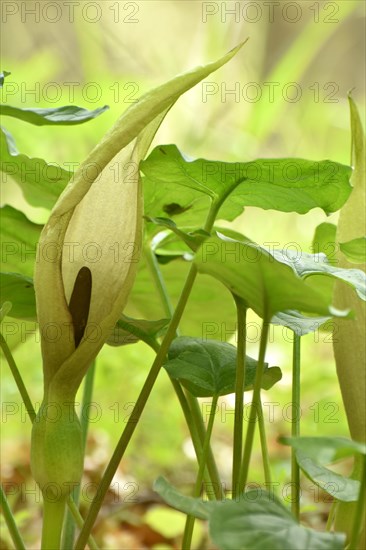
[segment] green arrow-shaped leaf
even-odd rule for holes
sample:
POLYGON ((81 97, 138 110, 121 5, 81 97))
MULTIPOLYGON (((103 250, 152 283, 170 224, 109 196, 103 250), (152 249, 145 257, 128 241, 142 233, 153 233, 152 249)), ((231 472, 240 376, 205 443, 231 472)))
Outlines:
POLYGON ((301 280, 290 267, 278 261, 264 249, 251 242, 240 242, 220 234, 216 235, 205 241, 197 254, 195 261, 199 272, 211 275, 225 284, 232 293, 242 297, 251 308, 261 317, 268 320, 277 312, 293 309, 323 315, 336 314, 345 315, 346 311, 342 313, 331 308, 328 301, 322 294, 308 286, 305 281, 301 280))
POLYGON ((236 550, 240 549, 261 550, 267 549, 274 550, 342 550, 344 546, 345 536, 338 533, 323 533, 300 525, 273 495, 265 491, 259 491, 254 490, 243 494, 239 502, 233 501, 218 502, 210 513, 209 522, 209 530, 213 541, 220 550, 236 550))
MULTIPOLYGON (((237 350, 233 345, 224 342, 187 337, 179 337, 174 340, 168 354, 168 360, 164 366, 171 377, 177 379, 196 397, 212 397, 216 395, 224 395, 235 392, 235 386, 237 362, 237 350)), ((277 367, 269 368, 266 362, 263 377, 263 388, 268 389, 281 379, 282 375, 281 370, 277 367)), ((252 390, 257 366, 257 361, 246 355, 246 379, 245 390, 252 390)))
POLYGON ((261 489, 249 491, 240 495, 237 500, 211 501, 205 501, 183 495, 163 478, 159 476, 154 485, 154 490, 171 506, 185 513, 200 519, 208 519, 211 538, 219 550, 327 550, 340 550, 344 549, 345 535, 338 533, 323 533, 300 525, 285 507, 270 493, 261 489))
MULTIPOLYGON (((175 145, 157 146, 149 157, 140 166, 146 178, 146 185, 158 186, 165 190, 176 189, 177 185, 191 191, 191 201, 200 201, 202 206, 208 204, 207 197, 213 200, 229 196, 220 210, 218 218, 232 220, 240 214, 245 206, 254 206, 266 209, 272 209, 288 212, 297 212, 303 214, 316 207, 320 207, 328 214, 341 208, 351 193, 351 187, 349 181, 352 171, 350 167, 327 160, 318 162, 298 158, 270 159, 260 159, 250 162, 229 163, 202 159, 190 159, 183 155, 175 145)), ((151 215, 160 215, 161 197, 151 206, 157 211, 151 215)))

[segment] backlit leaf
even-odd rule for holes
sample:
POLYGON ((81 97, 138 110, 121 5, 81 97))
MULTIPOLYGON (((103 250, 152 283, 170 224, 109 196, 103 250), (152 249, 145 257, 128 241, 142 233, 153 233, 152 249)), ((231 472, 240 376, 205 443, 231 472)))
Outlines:
MULTIPOLYGON (((191 203, 198 201, 207 208, 207 197, 213 200, 227 196, 217 218, 231 221, 240 214, 245 206, 255 206, 264 209, 273 209, 285 212, 297 212, 303 214, 317 207, 322 208, 327 215, 341 208, 351 193, 351 187, 349 181, 352 171, 350 167, 327 160, 319 162, 295 158, 273 159, 260 159, 250 162, 241 162, 229 163, 211 160, 187 158, 175 145, 157 146, 147 159, 140 165, 146 179, 146 186, 152 185, 158 187, 166 192, 181 187, 191 190, 191 203)), ((161 199, 157 198, 155 205, 157 211, 160 207, 161 199)), ((189 206, 186 199, 185 208, 189 206)), ((155 216, 161 214, 156 211, 155 216)))
POLYGON ((6 205, 0 209, 1 221, 0 230, 0 234, 2 245, 1 270, 7 272, 18 272, 31 277, 33 275, 37 244, 39 240, 40 234, 43 226, 32 222, 21 212, 10 206, 6 205))
POLYGON ((34 288, 32 279, 23 275, 16 273, 0 273, 0 288, 2 301, 6 301, 11 303, 12 307, 8 314, 11 317, 22 319, 36 320, 36 308, 34 288))
POLYGON ((45 160, 38 158, 31 158, 26 155, 19 153, 12 137, 3 127, 0 131, 0 140, 1 156, 0 169, 3 174, 3 184, 10 185, 13 181, 17 183, 21 189, 25 198, 32 206, 39 207, 43 207, 51 209, 66 186, 71 177, 71 173, 56 165, 48 164, 45 160))
POLYGON ((291 267, 297 275, 305 279, 310 276, 317 275, 325 275, 342 281, 354 288, 358 295, 362 300, 366 300, 366 275, 362 270, 353 268, 348 269, 329 264, 326 255, 322 253, 318 254, 311 254, 303 252, 293 251, 289 249, 280 251, 274 250, 272 253, 277 260, 291 267))

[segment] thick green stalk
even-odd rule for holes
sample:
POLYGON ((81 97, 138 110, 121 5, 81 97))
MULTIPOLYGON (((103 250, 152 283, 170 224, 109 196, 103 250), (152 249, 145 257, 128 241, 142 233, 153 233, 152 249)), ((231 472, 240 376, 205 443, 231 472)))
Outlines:
MULTIPOLYGON (((95 371, 95 360, 90 367, 85 377, 84 388, 81 407, 81 426, 84 454, 85 452, 89 420, 89 416, 87 412, 92 399, 95 371)), ((73 547, 75 535, 75 521, 74 514, 69 507, 66 518, 63 536, 63 541, 62 546, 64 550, 67 550, 73 547)), ((80 488, 79 484, 72 492, 70 503, 74 504, 77 509, 79 504, 80 488)))
POLYGON ((235 400, 234 423, 233 446, 232 486, 232 494, 234 500, 238 495, 238 484, 240 473, 243 448, 243 433, 244 397, 246 362, 246 317, 247 309, 245 301, 234 294, 234 299, 236 304, 237 316, 237 362, 235 388, 235 400))
POLYGON ((12 539, 14 546, 15 550, 25 550, 25 546, 12 514, 5 494, 3 490, 2 486, 0 486, 1 507, 4 515, 5 521, 12 539))
MULTIPOLYGON (((301 358, 300 343, 301 337, 294 333, 293 350, 292 388, 292 422, 291 433, 292 437, 300 437, 300 356, 301 358)), ((291 494, 291 509, 294 516, 298 521, 300 516, 300 470, 296 458, 296 452, 293 447, 291 450, 291 494)))
POLYGON ((43 509, 44 511, 41 550, 57 550, 60 548, 61 540, 61 536, 64 517, 66 501, 65 498, 54 500, 48 500, 48 498, 44 496, 43 503, 43 509))
POLYGON ((257 414, 259 429, 260 439, 262 456, 265 482, 269 488, 271 487, 272 479, 270 466, 270 462, 268 448, 264 419, 263 408, 260 400, 258 403, 258 416, 257 414))
POLYGON ((264 362, 267 344, 269 328, 269 323, 265 317, 263 320, 258 361, 255 380, 253 395, 245 444, 241 469, 239 480, 239 493, 244 490, 247 480, 254 438, 256 419, 261 407, 260 398, 261 386, 264 368, 264 362))
MULTIPOLYGON (((199 465, 199 469, 194 489, 193 497, 198 498, 201 492, 203 478, 207 459, 215 416, 218 398, 218 395, 214 395, 212 400, 208 424, 202 451, 202 456, 199 465)), ((190 550, 195 520, 195 516, 187 516, 187 517, 182 544, 182 550, 190 550)))

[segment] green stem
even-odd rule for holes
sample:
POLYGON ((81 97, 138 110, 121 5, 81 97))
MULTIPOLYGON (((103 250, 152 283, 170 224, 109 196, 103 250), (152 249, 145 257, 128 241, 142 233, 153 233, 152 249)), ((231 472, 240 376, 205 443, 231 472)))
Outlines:
MULTIPOLYGON (((218 395, 214 395, 212 400, 208 424, 202 451, 202 456, 199 465, 199 469, 194 489, 193 497, 198 498, 201 492, 203 478, 209 449, 210 449, 210 443, 212 432, 216 411, 218 399, 218 395)), ((182 544, 182 550, 190 550, 195 520, 195 516, 187 516, 187 517, 182 544)))
MULTIPOLYGON (((205 438, 206 430, 197 398, 188 391, 184 394, 180 383, 170 378, 182 408, 195 450, 198 461, 202 450, 203 442, 205 438)), ((172 319, 174 312, 169 296, 166 285, 154 253, 148 242, 144 248, 145 256, 149 270, 155 283, 156 288, 160 296, 165 314, 172 319)), ((210 478, 206 478, 207 483, 211 483, 213 487, 213 491, 217 499, 222 499, 224 496, 216 463, 211 449, 209 449, 207 463, 210 478)), ((205 227, 209 229, 211 223, 210 219, 214 221, 217 210, 216 205, 213 209, 215 213, 213 217, 209 217, 205 227)), ((179 327, 175 333, 179 335, 179 327)), ((208 494, 212 498, 212 491, 208 494)))
MULTIPOLYGON (((95 360, 89 368, 85 378, 81 409, 81 419, 80 417, 82 435, 83 447, 85 453, 86 444, 89 421, 89 415, 87 414, 92 398, 95 373, 95 360)), ((63 540, 62 549, 67 550, 73 547, 75 535, 75 527, 74 514, 70 508, 68 509, 66 518, 63 536, 63 540)), ((73 489, 71 498, 68 502, 78 510, 80 491, 80 485, 79 485, 73 489)))
MULTIPOLYGON (((206 462, 210 477, 210 480, 216 499, 222 500, 226 497, 221 482, 217 466, 211 447, 209 446, 206 462)), ((187 390, 186 395, 191 409, 192 415, 200 437, 200 443, 201 449, 206 437, 206 429, 198 400, 191 394, 187 390)), ((208 493, 210 498, 212 493, 208 493)))
POLYGON ((11 352, 2 334, 0 332, 0 346, 5 356, 23 401, 31 421, 33 423, 36 417, 36 414, 29 396, 20 373, 15 362, 11 352))
POLYGON ((238 484, 240 472, 243 449, 243 436, 244 394, 245 382, 246 360, 246 317, 247 309, 245 301, 239 297, 233 294, 236 305, 237 315, 237 332, 238 336, 237 349, 237 362, 235 388, 234 434, 233 435, 233 455, 232 478, 232 488, 233 500, 238 496, 238 484))
POLYGON ((326 531, 331 531, 332 529, 333 524, 337 506, 338 505, 338 501, 336 500, 334 500, 331 505, 327 521, 326 526, 326 531))
MULTIPOLYGON (((179 382, 171 378, 171 381, 175 390, 184 414, 187 425, 189 428, 192 441, 195 451, 198 463, 202 461, 203 444, 206 433, 205 427, 203 425, 204 432, 198 429, 199 424, 190 407, 188 401, 188 392, 185 394, 179 382)), ((211 484, 213 488, 213 492, 207 492, 209 499, 223 499, 223 492, 217 468, 211 448, 208 449, 206 462, 207 468, 204 473, 204 479, 207 484, 211 484)), ((200 421, 203 423, 202 414, 198 411, 200 421)), ((198 402, 195 398, 192 402, 193 405, 198 404, 198 402)))
POLYGON ((245 443, 242 463, 239 480, 239 493, 244 490, 247 480, 254 438, 255 428, 257 413, 259 413, 261 404, 260 401, 260 396, 262 379, 264 368, 264 362, 269 330, 269 324, 265 316, 263 320, 258 361, 256 373, 252 402, 250 412, 249 421, 245 443))
POLYGON ((174 310, 168 294, 164 279, 159 268, 157 260, 154 252, 151 248, 150 243, 146 243, 144 249, 145 257, 150 273, 151 274, 157 290, 161 299, 163 307, 165 314, 170 318, 173 316, 174 310))
POLYGON ((25 546, 21 536, 19 532, 13 516, 10 509, 6 496, 3 490, 2 486, 0 486, 1 507, 4 515, 5 521, 14 544, 15 550, 25 550, 25 546))
POLYGON ((260 439, 262 456, 265 482, 270 489, 271 485, 271 479, 272 479, 271 475, 270 462, 267 442, 265 426, 263 411, 262 405, 260 400, 258 404, 259 405, 258 410, 258 420, 260 439))
POLYGON ((348 550, 357 550, 359 547, 359 542, 362 530, 364 527, 364 514, 366 502, 366 456, 363 456, 362 469, 362 474, 359 494, 356 511, 354 517, 350 542, 348 550))
MULTIPOLYGON (((84 521, 82 517, 78 508, 70 495, 68 498, 67 502, 69 509, 78 528, 80 529, 83 527, 84 521)), ((91 550, 100 550, 91 534, 88 539, 88 545, 90 549, 91 550)), ((66 548, 68 550, 73 547, 71 546, 70 546, 66 548)))
POLYGON ((44 498, 44 504, 43 508, 44 514, 43 519, 42 540, 41 546, 42 550, 58 550, 60 547, 61 537, 66 501, 65 499, 61 499, 53 501, 44 498))
MULTIPOLYGON (((94 498, 85 520, 84 526, 80 533, 75 545, 75 550, 83 550, 87 541, 88 534, 90 533, 110 484, 132 436, 136 428, 141 415, 155 383, 167 353, 174 338, 197 275, 197 268, 195 264, 192 264, 180 297, 164 338, 141 391, 138 397, 128 423, 123 431, 108 465, 101 480, 97 493, 94 498)), ((204 228, 210 234, 217 214, 222 203, 225 199, 227 195, 219 201, 214 201, 211 206, 204 228)))
MULTIPOLYGON (((301 354, 300 345, 301 337, 294 332, 293 351, 292 389, 292 422, 291 433, 292 437, 299 437, 300 433, 300 362, 301 354)), ((291 494, 291 509, 295 518, 299 521, 300 515, 300 470, 296 458, 296 452, 293 447, 291 450, 291 494)))

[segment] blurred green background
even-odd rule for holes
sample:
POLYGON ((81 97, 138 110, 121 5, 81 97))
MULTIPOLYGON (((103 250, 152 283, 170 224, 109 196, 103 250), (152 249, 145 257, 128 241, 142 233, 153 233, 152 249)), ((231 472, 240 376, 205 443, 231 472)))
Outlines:
MULTIPOLYGON (((241 162, 261 157, 302 157, 316 160, 328 159, 350 164, 350 136, 347 91, 354 88, 353 96, 364 114, 365 96, 365 4, 359 1, 315 2, 216 2, 151 0, 140 2, 2 2, 2 70, 11 71, 2 92, 2 101, 19 107, 54 107, 72 103, 91 109, 108 104, 111 109, 93 121, 77 127, 34 127, 9 117, 2 122, 12 134, 20 151, 56 163, 81 162, 121 113, 145 91, 194 66, 213 60, 249 36, 249 41, 236 58, 180 99, 158 132, 154 143, 173 143, 190 156, 241 162)), ((135 484, 138 499, 152 499, 151 487, 156 475, 165 474, 171 482, 181 487, 193 483, 196 468, 187 428, 166 374, 162 372, 117 476, 115 493, 110 495, 97 532, 103 548, 130 548, 157 547, 141 539, 123 538, 116 526, 130 514, 128 482, 135 484)), ((86 482, 96 482, 106 464, 143 383, 154 355, 143 343, 121 348, 104 347, 98 359, 86 463, 86 482)), ((30 427, 6 363, 2 363, 2 473, 4 482, 14 485, 9 498, 24 526, 24 537, 28 548, 37 548, 40 513, 39 494, 26 493, 36 488, 29 474, 29 445, 30 427)), ((302 433, 306 435, 349 435, 335 372, 330 334, 320 333, 303 338, 302 403, 302 433)), ((283 380, 269 392, 263 392, 274 478, 280 483, 278 492, 285 495, 289 472, 288 450, 277 443, 277 436, 290 433, 291 342, 289 333, 276 326, 271 337, 267 360, 283 369, 283 380)), ((309 252, 315 227, 326 218, 318 209, 304 216, 249 209, 231 225, 260 243, 277 242, 278 249, 292 242, 309 252)), ((42 397, 42 370, 38 336, 34 326, 19 324, 17 328, 26 341, 13 352, 33 401, 39 404, 42 397)), ((213 444, 224 483, 229 490, 234 400, 231 395, 221 401, 216 421, 213 444)), ((16 185, 8 181, 2 187, 2 202, 25 212, 32 221, 44 223, 50 212, 28 206, 16 185)), ((326 511, 329 506, 326 496, 317 494, 309 481, 304 479, 303 518, 314 526, 322 523, 315 511, 326 511)), ((252 315, 248 354, 257 354, 259 320, 252 315)), ((235 342, 235 311, 232 305, 232 326, 217 327, 223 339, 235 342)), ((263 475, 257 445, 250 479, 262 483, 263 475)), ((177 533, 183 529, 176 515, 160 524, 178 524, 177 533)), ((12 548, 3 529, 3 548, 12 548)), ((207 400, 202 401, 203 412, 207 412, 207 400)), ((336 223, 337 214, 325 220, 336 223)), ((209 321, 202 312, 202 326, 209 321)), ((142 520, 153 525, 156 518, 142 520)))

